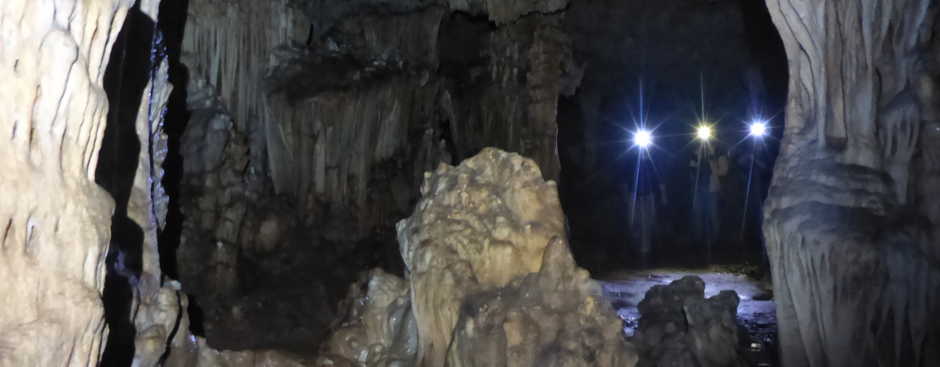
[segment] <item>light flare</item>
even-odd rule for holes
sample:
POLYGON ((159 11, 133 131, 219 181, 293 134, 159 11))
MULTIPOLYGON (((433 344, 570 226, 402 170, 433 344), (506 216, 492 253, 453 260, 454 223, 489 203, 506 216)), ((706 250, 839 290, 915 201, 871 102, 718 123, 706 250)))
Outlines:
POLYGON ((750 124, 749 129, 749 135, 755 137, 759 137, 757 138, 763 137, 767 134, 768 130, 767 122, 761 121, 755 121, 750 124))
POLYGON ((644 129, 640 129, 634 133, 633 137, 633 141, 634 145, 642 149, 646 149, 653 144, 653 135, 651 131, 644 129))
POLYGON ((696 138, 701 141, 708 142, 713 136, 713 128, 709 125, 704 123, 699 125, 696 129, 696 138))

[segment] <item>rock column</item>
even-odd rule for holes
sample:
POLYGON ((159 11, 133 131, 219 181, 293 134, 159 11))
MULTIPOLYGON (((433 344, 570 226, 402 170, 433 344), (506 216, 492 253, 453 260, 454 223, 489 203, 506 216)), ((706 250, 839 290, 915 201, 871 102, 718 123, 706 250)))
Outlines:
POLYGON ((5 0, 0 5, 0 81, 4 86, 0 91, 0 185, 0 276, 6 283, 0 292, 0 365, 15 366, 75 365, 90 366, 97 364, 106 332, 101 301, 113 201, 93 180, 108 108, 102 82, 112 44, 133 1, 117 0, 72 1, 32 0, 5 0))
POLYGON ((937 314, 940 303, 933 295, 940 284, 940 271, 935 253, 936 241, 930 241, 909 204, 911 167, 922 123, 923 106, 919 105, 915 85, 925 71, 922 67, 936 12, 928 0, 852 1, 767 0, 768 7, 785 45, 789 61, 790 81, 786 128, 765 213, 764 230, 773 273, 783 365, 790 366, 931 366, 940 363, 937 314))

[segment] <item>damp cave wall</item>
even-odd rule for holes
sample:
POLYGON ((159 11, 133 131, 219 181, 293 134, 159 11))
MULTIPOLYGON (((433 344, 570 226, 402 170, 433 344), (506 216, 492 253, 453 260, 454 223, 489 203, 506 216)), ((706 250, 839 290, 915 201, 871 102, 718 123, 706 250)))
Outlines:
POLYGON ((401 265, 394 238, 393 222, 411 212, 425 171, 472 156, 485 146, 497 146, 535 158, 546 178, 557 179, 560 168, 555 152, 557 102, 560 95, 574 92, 580 77, 571 61, 569 37, 560 29, 566 1, 541 1, 517 3, 446 1, 271 2, 190 0, 180 58, 186 74, 186 107, 189 117, 179 142, 183 165, 180 185, 181 237, 176 256, 181 283, 203 314, 202 329, 212 347, 230 349, 275 347, 310 353, 336 315, 338 302, 358 273, 377 265, 400 273, 401 265))
POLYGON ((849 365, 928 366, 940 364, 940 327, 935 316, 940 309, 937 294, 940 284, 938 235, 937 146, 938 130, 936 5, 929 1, 913 0, 888 2, 769 0, 767 4, 787 50, 790 78, 786 127, 765 212, 764 228, 773 274, 782 361, 785 366, 845 366, 849 365))

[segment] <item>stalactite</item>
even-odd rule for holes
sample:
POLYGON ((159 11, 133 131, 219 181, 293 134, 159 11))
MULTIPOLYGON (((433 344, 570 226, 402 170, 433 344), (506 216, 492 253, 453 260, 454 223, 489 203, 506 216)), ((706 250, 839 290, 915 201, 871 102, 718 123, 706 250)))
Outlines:
MULTIPOLYGON (((355 261, 398 261, 386 253, 376 254, 375 248, 390 248, 394 219, 407 215, 416 199, 424 172, 492 145, 540 157, 548 175, 558 173, 554 150, 555 110, 560 90, 563 58, 570 56, 568 42, 558 28, 560 16, 542 14, 549 7, 558 11, 563 2, 494 3, 493 7, 505 7, 519 22, 496 21, 501 25, 494 30, 484 19, 479 36, 489 38, 470 52, 481 54, 465 61, 473 67, 458 67, 456 76, 442 70, 442 45, 453 41, 440 38, 451 9, 442 2, 395 11, 366 4, 355 13, 331 15, 359 2, 326 2, 319 13, 298 12, 310 4, 284 0, 269 2, 192 0, 182 60, 190 70, 189 107, 193 115, 184 135, 183 211, 186 217, 178 258, 211 259, 208 268, 189 259, 180 263, 182 285, 206 306, 206 333, 213 346, 237 348, 271 344, 276 334, 267 319, 289 319, 288 315, 266 316, 249 298, 257 297, 292 308, 300 297, 313 297, 327 305, 318 315, 328 315, 338 292, 322 297, 308 283, 291 298, 274 296, 267 283, 288 271, 266 267, 286 250, 317 251, 317 257, 305 253, 290 260, 296 264, 319 264, 332 257, 368 251, 355 261), (460 88, 473 91, 450 99, 460 88), (272 329, 256 331, 249 337, 238 337, 260 327, 272 329), (252 277, 242 275, 252 266, 252 277)), ((315 342, 324 322, 314 317, 303 321, 286 343, 304 345, 315 342)), ((358 265, 349 265, 321 283, 330 288, 350 280, 358 265)))
MULTIPOLYGON (((240 131, 253 133, 256 140, 264 135, 256 132, 256 127, 267 126, 271 116, 262 82, 272 62, 270 55, 272 50, 281 45, 302 42, 306 34, 306 28, 297 14, 288 5, 288 0, 262 1, 221 1, 195 0, 190 2, 185 38, 182 47, 187 56, 187 65, 194 74, 202 75, 215 88, 226 108, 231 111, 240 131)), ((262 164, 264 142, 253 140, 252 145, 257 148, 253 157, 252 164, 262 164)))
MULTIPOLYGON (((292 103, 279 96, 272 99, 275 125, 268 128, 268 137, 272 170, 289 176, 275 176, 275 184, 281 186, 281 190, 302 198, 315 197, 338 205, 365 208, 369 206, 367 193, 374 165, 398 156, 411 156, 426 148, 409 143, 414 136, 429 128, 420 121, 428 120, 432 111, 422 102, 435 100, 440 87, 433 83, 421 87, 416 79, 396 78, 389 81, 351 91, 326 93, 313 98, 292 103)), ((408 173, 407 182, 417 182, 421 178, 408 173)), ((425 163, 417 162, 416 166, 425 167, 425 163)))

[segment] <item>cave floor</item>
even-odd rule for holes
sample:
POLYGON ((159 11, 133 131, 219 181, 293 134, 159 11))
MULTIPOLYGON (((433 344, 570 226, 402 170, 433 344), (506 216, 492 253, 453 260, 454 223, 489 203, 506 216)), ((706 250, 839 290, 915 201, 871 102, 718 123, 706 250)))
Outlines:
POLYGON ((776 346, 777 324, 771 285, 769 281, 754 279, 745 275, 732 273, 721 267, 715 267, 698 269, 680 268, 660 268, 641 270, 620 271, 605 275, 601 280, 605 297, 611 302, 624 323, 624 333, 628 338, 633 336, 640 316, 637 307, 650 287, 660 284, 664 285, 688 275, 701 277, 706 283, 705 296, 710 297, 728 289, 736 291, 740 299, 737 313, 738 325, 748 332, 742 346, 751 366, 777 366, 776 346))

